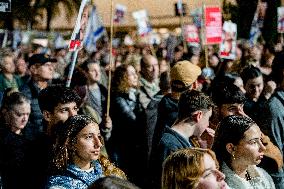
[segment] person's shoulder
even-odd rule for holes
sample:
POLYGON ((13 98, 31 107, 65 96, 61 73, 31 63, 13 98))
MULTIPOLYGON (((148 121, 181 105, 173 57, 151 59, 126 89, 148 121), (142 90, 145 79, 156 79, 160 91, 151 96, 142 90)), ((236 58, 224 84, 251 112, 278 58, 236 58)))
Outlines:
POLYGON ((270 104, 276 101, 276 100, 283 99, 284 99, 284 91, 282 90, 276 90, 272 95, 270 99, 268 101, 269 105, 270 104))
POLYGON ((98 84, 100 90, 103 94, 107 94, 107 89, 103 84, 99 83, 98 84))
POLYGON ((30 82, 31 81, 28 82, 23 84, 19 89, 19 91, 28 96, 29 98, 31 95, 31 88, 30 84, 31 86, 30 82))
POLYGON ((283 112, 284 110, 282 110, 284 105, 284 91, 276 91, 266 103, 264 103, 264 107, 266 108, 275 114, 283 114, 283 112))
POLYGON ((271 177, 267 172, 267 171, 260 167, 256 166, 255 165, 255 169, 259 174, 262 178, 270 178, 271 177))
POLYGON ((264 181, 267 186, 272 189, 276 188, 275 187, 272 177, 267 173, 268 172, 263 169, 263 168, 255 166, 256 170, 259 174, 262 181, 264 181))
POLYGON ((71 177, 64 175, 54 175, 48 178, 48 183, 46 188, 49 189, 66 189, 64 188, 68 189, 72 187, 68 185, 70 184, 68 183, 72 182, 73 179, 71 177))
POLYGON ((168 146, 172 146, 175 145, 178 140, 176 133, 171 129, 167 126, 166 125, 165 131, 162 135, 160 142, 160 145, 168 146))

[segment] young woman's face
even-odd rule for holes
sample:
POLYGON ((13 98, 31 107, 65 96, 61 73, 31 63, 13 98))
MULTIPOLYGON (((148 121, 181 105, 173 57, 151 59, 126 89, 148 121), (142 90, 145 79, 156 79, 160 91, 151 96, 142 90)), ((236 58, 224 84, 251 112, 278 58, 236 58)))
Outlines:
POLYGON ((98 124, 94 123, 91 123, 85 127, 78 133, 77 137, 77 141, 75 145, 75 159, 80 162, 90 162, 99 158, 101 147, 103 146, 102 141, 102 137, 101 137, 99 128, 98 124))
POLYGON ((128 66, 127 69, 127 73, 128 83, 130 87, 137 87, 138 83, 138 76, 136 72, 136 71, 133 66, 128 66))
POLYGON ((225 175, 216 168, 216 164, 212 157, 208 154, 205 154, 204 159, 204 170, 205 170, 203 174, 199 179, 198 184, 196 187, 196 189, 224 189, 228 188, 228 187, 225 181, 224 182, 225 176, 225 175))
POLYGON ((31 110, 31 107, 29 103, 25 102, 25 103, 19 105, 15 105, 10 111, 9 109, 5 117, 6 122, 9 124, 13 132, 21 131, 26 125, 28 121, 31 110))
POLYGON ((262 145, 261 136, 262 134, 259 128, 255 123, 254 125, 249 128, 244 134, 244 138, 240 140, 239 144, 235 146, 235 153, 234 151, 235 158, 233 161, 243 167, 245 167, 251 165, 256 165, 260 163, 262 158, 263 158, 265 148, 263 144, 262 145))

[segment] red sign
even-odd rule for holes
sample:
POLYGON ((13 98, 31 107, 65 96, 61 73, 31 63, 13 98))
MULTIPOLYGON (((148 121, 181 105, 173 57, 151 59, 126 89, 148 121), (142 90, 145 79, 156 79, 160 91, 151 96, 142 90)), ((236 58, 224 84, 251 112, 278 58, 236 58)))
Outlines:
POLYGON ((221 11, 220 7, 206 7, 205 10, 205 43, 208 44, 217 44, 221 42, 222 32, 222 18, 221 11))
POLYGON ((185 25, 184 28, 184 37, 187 42, 192 43, 198 43, 200 42, 199 37, 198 30, 196 26, 194 25, 185 25))

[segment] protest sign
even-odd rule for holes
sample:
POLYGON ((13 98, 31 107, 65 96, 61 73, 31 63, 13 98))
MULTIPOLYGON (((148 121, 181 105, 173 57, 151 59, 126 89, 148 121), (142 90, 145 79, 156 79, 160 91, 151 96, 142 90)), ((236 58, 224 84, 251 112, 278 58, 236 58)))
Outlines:
POLYGON ((222 30, 222 18, 221 11, 220 7, 205 7, 204 11, 205 19, 205 44, 217 44, 221 42, 222 30))
POLYGON ((71 38, 69 45, 69 51, 74 51, 81 48, 85 36, 87 25, 89 18, 89 10, 90 0, 82 0, 79 11, 76 21, 75 25, 71 38))
POLYGON ((132 15, 136 21, 137 22, 137 26, 138 34, 142 36, 146 35, 147 34, 152 31, 152 29, 150 25, 149 20, 147 13, 147 11, 143 9, 144 10, 140 10, 132 13, 132 15))
POLYGON ((119 4, 117 4, 115 10, 114 18, 114 22, 118 24, 126 22, 125 21, 125 16, 127 8, 126 6, 119 4))
POLYGON ((185 38, 186 42, 191 43, 195 43, 199 44, 200 41, 199 36, 198 30, 196 26, 194 25, 185 25, 183 29, 184 31, 184 40, 185 38))
POLYGON ((223 25, 222 37, 222 41, 220 47, 220 56, 221 58, 234 60, 236 56, 236 49, 237 31, 237 26, 236 24, 231 22, 232 21, 225 21, 223 25))
POLYGON ((11 0, 0 0, 0 12, 11 12, 11 0))
POLYGON ((278 33, 284 33, 284 7, 279 7, 277 8, 278 18, 278 22, 277 27, 278 25, 277 30, 278 28, 278 33))

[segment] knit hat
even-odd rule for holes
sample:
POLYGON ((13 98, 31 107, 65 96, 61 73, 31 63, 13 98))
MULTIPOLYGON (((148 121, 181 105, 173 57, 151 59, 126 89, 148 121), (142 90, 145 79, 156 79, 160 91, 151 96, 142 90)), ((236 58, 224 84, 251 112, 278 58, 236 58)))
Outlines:
POLYGON ((195 65, 188 61, 187 60, 183 60, 178 62, 172 67, 170 72, 171 82, 172 89, 176 91, 182 91, 195 82, 200 74, 201 74, 201 69, 199 66, 195 65))

